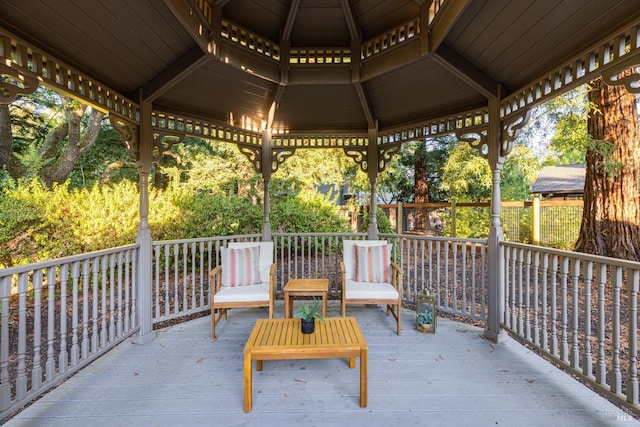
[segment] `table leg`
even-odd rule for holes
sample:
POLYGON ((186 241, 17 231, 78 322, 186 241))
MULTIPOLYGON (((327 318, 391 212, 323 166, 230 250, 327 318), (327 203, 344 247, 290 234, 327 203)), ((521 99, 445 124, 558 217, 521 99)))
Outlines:
POLYGON ((247 351, 244 355, 244 412, 250 412, 252 408, 252 366, 251 353, 247 351))
POLYGON ((323 307, 323 315, 326 319, 327 315, 327 293, 323 293, 322 297, 323 307))
POLYGON ((285 292, 284 299, 284 316, 285 318, 289 318, 290 316, 289 310, 290 304, 290 298, 289 294, 285 292))
POLYGON ((360 356, 360 407, 367 407, 367 398, 368 392, 367 387, 368 353, 368 349, 362 349, 360 356))

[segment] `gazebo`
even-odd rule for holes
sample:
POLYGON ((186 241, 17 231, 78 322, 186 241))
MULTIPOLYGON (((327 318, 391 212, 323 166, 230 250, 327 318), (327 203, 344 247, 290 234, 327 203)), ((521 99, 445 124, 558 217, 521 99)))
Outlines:
MULTIPOLYGON (((487 305, 485 337, 500 341, 505 325, 521 331, 520 318, 507 314, 510 298, 505 284, 510 259, 520 266, 526 245, 504 248, 500 221, 500 170, 520 129, 527 123, 531 109, 573 88, 600 77, 609 85, 624 85, 629 91, 640 92, 638 72, 621 79, 621 72, 640 66, 640 3, 636 0, 587 1, 527 0, 86 0, 80 1, 0 0, 0 102, 7 103, 44 85, 106 112, 138 168, 140 195, 140 227, 134 255, 139 261, 134 271, 138 286, 135 339, 142 344, 154 339, 152 304, 153 260, 155 255, 148 223, 148 183, 153 161, 189 136, 234 143, 262 175, 267 195, 271 175, 299 149, 340 148, 368 174, 371 186, 372 221, 367 237, 377 237, 374 196, 377 177, 404 143, 451 133, 470 144, 488 161, 493 175, 490 235, 486 241, 487 305)), ((637 373, 626 388, 627 404, 638 408, 637 373)), ((268 197, 265 199, 262 240, 271 240, 268 197)), ((5 271, 0 280, 7 290, 15 272, 5 271)), ((10 407, 9 393, 0 398, 0 411, 10 407)), ((18 401, 28 395, 22 386, 18 386, 18 401)), ((632 366, 637 360, 633 343, 632 366)), ((592 382, 607 382, 602 376, 592 382)), ((568 361, 568 350, 561 358, 568 361)))

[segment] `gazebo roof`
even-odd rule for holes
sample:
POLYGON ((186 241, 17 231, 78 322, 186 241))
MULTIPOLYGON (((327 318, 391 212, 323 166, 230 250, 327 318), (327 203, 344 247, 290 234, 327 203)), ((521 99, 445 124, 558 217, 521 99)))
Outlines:
POLYGON ((66 89, 78 97, 126 119, 138 121, 140 100, 152 101, 155 128, 181 129, 193 134, 225 134, 224 129, 242 129, 246 134, 225 137, 239 142, 259 138, 261 129, 271 129, 274 135, 369 135, 374 128, 383 143, 476 128, 488 122, 487 101, 498 98, 502 120, 603 73, 639 59, 640 5, 638 0, 585 1, 581 0, 217 0, 86 0, 80 1, 0 0, 0 30, 5 59, 11 55, 14 69, 31 70, 50 86, 66 89))

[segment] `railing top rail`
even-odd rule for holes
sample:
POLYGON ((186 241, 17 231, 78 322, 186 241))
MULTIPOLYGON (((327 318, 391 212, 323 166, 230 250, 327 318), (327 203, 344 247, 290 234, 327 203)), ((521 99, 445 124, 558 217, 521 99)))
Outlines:
POLYGON ((166 240, 158 241, 154 241, 153 244, 154 246, 163 245, 197 243, 205 241, 225 241, 243 239, 247 239, 260 238, 262 234, 249 234, 245 235, 235 235, 223 236, 207 237, 184 239, 166 240))
POLYGON ((500 242, 501 246, 538 252, 542 252, 563 257, 567 257, 579 259, 585 261, 601 264, 606 264, 631 269, 640 270, 640 262, 626 260, 608 257, 558 249, 528 244, 512 242, 500 242))
POLYGON ((488 243, 487 239, 469 238, 446 237, 434 236, 421 235, 405 234, 380 234, 380 237, 389 238, 398 238, 416 240, 424 240, 443 241, 447 242, 450 241, 454 242, 473 243, 486 244, 488 243))
POLYGON ((141 246, 138 243, 134 244, 122 246, 75 255, 28 264, 0 269, 0 277, 5 277, 17 274, 53 267, 62 264, 66 264, 117 253, 139 248, 141 246))

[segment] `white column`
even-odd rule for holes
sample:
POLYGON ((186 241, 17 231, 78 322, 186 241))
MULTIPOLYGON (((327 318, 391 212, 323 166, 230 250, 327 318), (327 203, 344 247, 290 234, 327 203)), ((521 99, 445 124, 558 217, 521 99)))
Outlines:
POLYGON ((367 165, 371 191, 370 198, 370 219, 368 231, 368 240, 378 240, 377 213, 376 186, 378 171, 378 158, 377 135, 378 135, 377 128, 370 128, 368 134, 368 160, 367 165))
POLYGON ((500 323, 504 309, 504 271, 503 258, 500 252, 500 244, 503 240, 503 232, 500 219, 501 203, 501 196, 500 187, 501 179, 500 174, 504 160, 501 154, 501 125, 499 113, 499 98, 489 100, 489 119, 488 136, 489 154, 488 158, 492 176, 491 218, 491 222, 488 240, 488 259, 489 263, 488 278, 489 294, 487 327, 484 332, 485 337, 496 342, 504 338, 506 334, 502 331, 500 323))
POLYGON ((269 185, 271 173, 271 134, 270 130, 264 130, 263 132, 261 170, 263 181, 263 189, 264 193, 263 200, 263 218, 262 241, 265 242, 273 240, 270 225, 270 206, 269 185))
POLYGON ((149 178, 152 160, 152 153, 153 145, 151 133, 151 104, 147 102, 140 102, 141 115, 138 139, 139 143, 139 158, 137 162, 138 167, 139 181, 140 209, 139 209, 140 221, 137 240, 140 245, 140 250, 138 268, 137 299, 137 309, 139 328, 137 335, 133 337, 133 343, 142 344, 152 341, 157 336, 153 330, 152 307, 152 240, 148 222, 149 204, 149 178))

